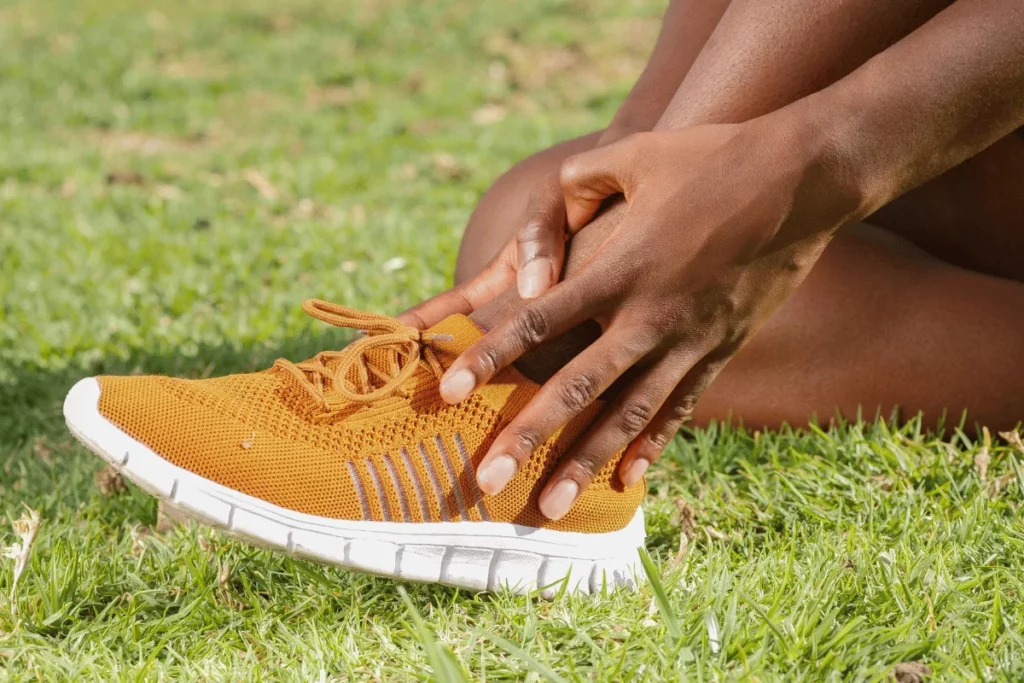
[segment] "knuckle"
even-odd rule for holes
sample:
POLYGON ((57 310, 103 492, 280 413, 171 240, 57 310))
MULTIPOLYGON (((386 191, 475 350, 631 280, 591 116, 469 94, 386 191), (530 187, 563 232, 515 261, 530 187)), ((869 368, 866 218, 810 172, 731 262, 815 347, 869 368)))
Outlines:
POLYGON ((653 451, 659 455, 663 449, 667 446, 669 442, 675 433, 675 423, 665 428, 650 434, 648 440, 653 447, 653 451))
POLYGON ((670 408, 670 415, 674 423, 680 423, 688 419, 692 416, 696 403, 697 397, 693 395, 686 395, 674 401, 670 408))
POLYGON ((520 451, 524 457, 527 457, 539 448, 542 444, 544 440, 541 435, 534 427, 524 426, 516 429, 513 435, 513 442, 516 449, 520 451))
POLYGON ((488 375, 492 375, 498 372, 501 367, 502 357, 498 349, 492 346, 485 346, 479 350, 477 365, 484 374, 488 375))
POLYGON ((580 155, 575 155, 564 160, 560 168, 558 176, 560 185, 564 188, 572 188, 579 180, 583 171, 583 162, 580 155))
POLYGON ((539 246, 538 243, 544 243, 552 232, 547 225, 541 219, 531 218, 519 231, 516 238, 519 245, 539 246))
POLYGON ((656 134, 651 131, 638 131, 628 136, 621 141, 630 153, 633 159, 643 159, 658 146, 656 134))
POLYGON ((634 334, 640 342, 653 348, 665 343, 665 341, 672 338, 676 333, 676 328, 672 321, 665 316, 651 316, 650 319, 646 319, 636 324, 634 334))
POLYGON ((493 268, 499 269, 510 268, 514 268, 516 262, 518 251, 518 242, 511 239, 493 260, 490 265, 493 268))
POLYGON ((596 399, 600 387, 594 378, 584 373, 571 375, 559 385, 559 391, 562 404, 575 413, 581 412, 596 399))
POLYGON ((525 306, 520 312, 516 318, 516 327, 519 337, 530 346, 539 344, 546 340, 549 333, 550 327, 547 319, 545 315, 534 307, 530 306, 525 306))
POLYGON ((639 434, 642 430, 649 422, 653 414, 653 409, 649 403, 642 401, 635 400, 624 403, 619 413, 620 427, 621 431, 631 438, 639 434))
POLYGON ((547 193, 551 195, 560 196, 560 189, 559 175, 556 173, 549 173, 542 181, 538 188, 540 192, 547 193))
POLYGON ((593 480, 599 473, 604 466, 605 460, 594 453, 588 452, 577 455, 572 462, 571 469, 571 478, 580 483, 586 484, 593 480))

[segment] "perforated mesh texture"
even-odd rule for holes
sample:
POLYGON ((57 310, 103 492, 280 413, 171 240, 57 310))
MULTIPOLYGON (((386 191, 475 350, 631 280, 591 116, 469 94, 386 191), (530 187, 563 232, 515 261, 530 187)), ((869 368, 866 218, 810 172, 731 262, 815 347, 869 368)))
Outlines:
MULTIPOLYGON (((196 381, 157 376, 101 377, 100 413, 173 464, 233 489, 289 509, 330 518, 363 520, 359 486, 367 501, 372 519, 383 520, 386 508, 394 521, 480 521, 478 489, 473 485, 475 470, 493 439, 539 388, 510 368, 464 403, 450 407, 439 398, 436 378, 425 366, 409 381, 410 397, 400 395, 326 416, 289 374, 275 370, 196 381), (466 468, 456 445, 456 433, 465 445, 473 469, 466 468), (445 461, 434 437, 439 437, 447 457, 445 461), (359 480, 354 480, 347 462, 352 461, 359 480), (421 500, 429 516, 423 519, 421 500)), ((606 466, 565 517, 552 523, 537 510, 537 496, 572 436, 582 430, 597 411, 597 405, 538 450, 500 495, 483 499, 491 520, 580 532, 604 532, 622 528, 630 521, 646 490, 644 481, 625 490, 614 473, 620 455, 606 466)), ((445 367, 481 334, 468 318, 453 315, 431 331, 453 335, 455 341, 439 343, 438 356, 445 367)))

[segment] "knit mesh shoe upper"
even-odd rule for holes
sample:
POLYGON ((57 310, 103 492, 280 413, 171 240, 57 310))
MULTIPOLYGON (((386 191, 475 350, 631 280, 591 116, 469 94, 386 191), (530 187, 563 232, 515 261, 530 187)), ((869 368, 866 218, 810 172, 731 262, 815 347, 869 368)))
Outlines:
POLYGON ((633 516, 645 492, 645 482, 624 489, 614 472, 620 456, 611 460, 562 520, 549 521, 537 510, 537 497, 565 448, 598 411, 596 404, 537 450, 500 495, 483 498, 475 482, 475 471, 492 440, 540 388, 510 367, 468 399, 452 407, 443 402, 438 393, 439 376, 461 352, 482 335, 476 326, 465 316, 451 316, 423 334, 388 317, 362 313, 316 300, 306 302, 305 310, 329 323, 362 329, 368 334, 339 352, 326 352, 300 364, 280 360, 268 371, 193 381, 160 376, 100 377, 99 410, 108 420, 173 464, 232 489, 299 512, 337 519, 407 522, 498 521, 569 531, 600 533, 624 528, 633 516))

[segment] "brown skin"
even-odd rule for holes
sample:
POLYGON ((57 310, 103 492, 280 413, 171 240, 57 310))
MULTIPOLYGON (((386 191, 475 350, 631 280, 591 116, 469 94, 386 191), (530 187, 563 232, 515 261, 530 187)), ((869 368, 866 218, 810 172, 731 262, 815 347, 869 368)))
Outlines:
MULTIPOLYGON (((553 476, 540 501, 546 515, 558 519, 612 453, 631 443, 621 474, 627 483, 639 477, 726 363, 806 277, 838 227, 862 217, 983 148, 1021 123, 1024 58, 1019 39, 1024 13, 1014 4, 997 0, 962 0, 834 86, 769 115, 743 124, 672 128, 678 121, 690 121, 696 96, 685 96, 690 81, 708 72, 701 62, 731 52, 716 41, 723 26, 752 15, 728 11, 655 132, 627 139, 564 162, 561 171, 564 211, 550 179, 534 192, 527 229, 532 253, 519 253, 520 289, 531 295, 545 291, 551 281, 529 262, 542 257, 548 270, 560 261, 561 234, 583 228, 606 197, 622 192, 630 204, 622 220, 582 268, 494 329, 452 366, 441 389, 448 400, 459 400, 525 352, 588 318, 602 323, 603 336, 554 375, 531 405, 496 439, 479 472, 481 488, 490 494, 499 490, 533 449, 629 369, 636 374, 553 476)), ((815 21, 767 22, 768 31, 816 30, 815 21)), ((797 17, 815 17, 802 0, 784 4, 797 17)), ((498 289, 494 267, 477 280, 498 289)), ((779 51, 773 49, 754 60, 771 63, 779 51)), ((790 45, 777 37, 760 45, 790 45)), ((842 67, 822 71, 842 75, 842 67)))
MULTIPOLYGON (((870 0, 855 0, 824 7, 812 0, 786 0, 767 15, 758 0, 672 0, 667 8, 659 38, 646 67, 606 130, 595 136, 594 147, 603 146, 637 132, 650 131, 662 118, 676 127, 701 123, 741 122, 772 111, 837 80, 926 21, 949 4, 951 0, 902 0, 880 6, 870 0)), ((517 280, 523 298, 533 298, 559 278, 564 240, 551 238, 549 225, 527 221, 517 235, 517 245, 477 278, 429 300, 409 311, 408 321, 429 325, 451 313, 472 311, 517 280), (531 268, 518 267, 531 261, 531 268)), ((555 212, 560 205, 562 192, 555 172, 532 182, 533 202, 555 212)), ((461 250, 475 250, 475 235, 468 234, 461 250)))
MULTIPOLYGON (((934 425, 946 414, 955 422, 967 408, 970 425, 977 421, 994 429, 1012 428, 1024 415, 1024 392, 1003 389, 1024 384, 1024 284, 954 266, 933 257, 896 234, 870 225, 858 224, 840 229, 804 282, 725 368, 695 409, 694 422, 702 426, 713 420, 742 419, 748 426, 776 428, 783 424, 804 425, 816 418, 826 421, 838 413, 854 419, 860 409, 870 418, 877 410, 887 417, 898 407, 907 416, 923 413, 927 424, 934 425)), ((520 225, 529 192, 524 190, 578 151, 591 149, 596 133, 548 148, 511 169, 485 193, 466 230, 482 248, 461 256, 457 267, 465 279, 482 270, 520 225)), ((626 207, 620 200, 572 238, 566 268, 568 278, 584 265, 619 224, 626 207)), ((512 289, 472 313, 473 319, 485 329, 492 329, 524 304, 512 289)), ((547 378, 587 346, 584 342, 552 350, 554 370, 536 373, 547 378)), ((534 374, 538 362, 518 366, 534 374)), ((1015 273, 1024 282, 1024 260, 1015 273)), ((1024 211, 1024 195, 1018 201, 1018 215, 1024 211)), ((980 220, 966 229, 984 228, 980 220)))
MULTIPOLYGON (((588 138, 590 148, 606 145, 638 132, 649 131, 655 126, 729 5, 729 0, 671 0, 664 16, 661 30, 653 51, 642 73, 606 129, 588 138)), ((473 281, 429 300, 402 315, 405 320, 420 327, 427 327, 454 312, 469 313, 501 293, 516 280, 518 270, 515 251, 511 249, 506 258, 496 259, 486 273, 476 273, 473 281)), ((533 168, 545 167, 549 172, 540 180, 526 173, 518 174, 509 180, 516 183, 518 178, 530 184, 522 190, 528 194, 539 186, 557 190, 547 198, 557 200, 562 196, 558 184, 558 167, 545 164, 546 158, 537 155, 523 162, 533 168)), ((479 239, 488 239, 468 231, 460 248, 460 263, 464 253, 476 253, 479 239)), ((564 255, 564 241, 557 241, 557 249, 560 260, 564 255)))

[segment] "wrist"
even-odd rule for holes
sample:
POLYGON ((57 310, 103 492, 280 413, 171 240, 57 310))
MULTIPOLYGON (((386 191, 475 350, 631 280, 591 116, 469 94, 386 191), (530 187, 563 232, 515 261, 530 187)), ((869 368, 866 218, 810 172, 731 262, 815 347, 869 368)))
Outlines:
POLYGON ((878 194, 870 182, 871 174, 855 153, 844 130, 836 123, 845 117, 842 111, 832 110, 808 96, 749 123, 759 126, 759 133, 772 135, 770 147, 782 157, 792 161, 794 172, 799 175, 799 196, 810 213, 815 215, 815 222, 827 231, 835 230, 842 225, 868 216, 876 209, 878 194))
POLYGON ((846 212, 848 222, 863 219, 894 198, 893 187, 888 170, 882 166, 871 152, 864 136, 861 120, 861 108, 844 97, 827 89, 803 98, 763 118, 777 117, 778 125, 796 149, 810 177, 817 179, 817 188, 832 195, 837 210, 846 212))

